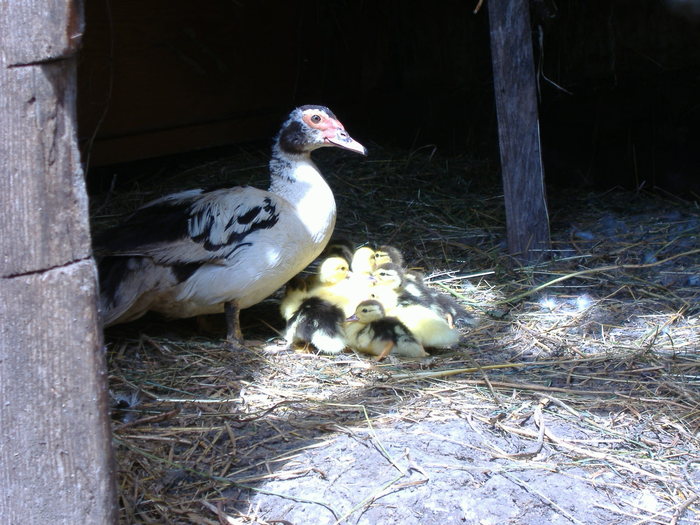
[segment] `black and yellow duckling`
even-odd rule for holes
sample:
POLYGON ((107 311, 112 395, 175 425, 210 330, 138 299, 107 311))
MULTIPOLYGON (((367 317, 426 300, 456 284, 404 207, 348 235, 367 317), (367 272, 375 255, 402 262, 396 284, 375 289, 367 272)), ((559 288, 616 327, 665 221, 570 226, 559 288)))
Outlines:
POLYGON ((421 344, 406 326, 398 319, 394 317, 387 317, 381 302, 374 300, 365 300, 358 305, 354 314, 348 318, 345 324, 345 334, 347 346, 360 352, 377 356, 377 360, 381 360, 391 353, 406 357, 424 357, 428 355, 421 344))
POLYGON ((423 274, 419 271, 415 269, 407 269, 404 265, 404 257, 400 250, 390 245, 382 245, 374 253, 374 258, 375 270, 386 264, 392 264, 400 268, 402 277, 404 281, 403 286, 406 288, 407 292, 412 294, 416 298, 422 298, 436 293, 425 284, 423 274))
POLYGON ((345 238, 340 237, 336 238, 334 236, 326 247, 321 255, 322 259, 335 256, 343 258, 349 263, 352 259, 355 248, 355 244, 345 238))
POLYGON ((400 267, 404 267, 404 258, 402 252, 395 247, 388 245, 382 245, 374 251, 374 258, 375 268, 387 263, 393 263, 400 267))
POLYGON ((323 353, 332 354, 341 352, 345 346, 342 327, 346 317, 353 311, 359 299, 352 299, 353 290, 347 281, 349 276, 349 264, 343 257, 331 256, 322 261, 315 274, 306 278, 297 276, 288 283, 280 305, 280 313, 287 323, 285 337, 289 345, 300 342, 310 343, 323 353), (345 307, 350 313, 346 313, 345 307))
POLYGON ((452 297, 444 293, 434 290, 430 290, 437 307, 442 312, 450 327, 453 328, 456 326, 474 326, 477 324, 474 317, 460 304, 452 297))
POLYGON ((403 256, 397 248, 388 245, 384 245, 375 250, 369 246, 363 246, 354 251, 351 261, 351 268, 354 273, 360 273, 371 274, 380 266, 387 263, 392 263, 402 267, 404 261, 403 256))
POLYGON ((385 263, 376 268, 372 275, 377 284, 389 287, 397 292, 398 296, 397 304, 412 304, 417 303, 427 307, 431 307, 435 301, 433 297, 433 292, 425 285, 421 274, 417 272, 407 272, 397 264, 393 263, 385 263))
POLYGON ((372 275, 377 279, 375 285, 372 289, 372 297, 383 305, 388 313, 403 322, 423 346, 443 348, 452 346, 458 343, 460 334, 448 321, 442 308, 437 302, 428 288, 417 281, 407 280, 401 268, 392 263, 387 263, 379 267, 372 275))
MULTIPOLYGON (((451 296, 438 290, 429 287, 424 281, 422 273, 414 270, 404 270, 399 267, 398 271, 394 265, 385 267, 397 272, 393 277, 384 276, 384 280, 393 279, 393 284, 398 285, 399 279, 402 279, 401 286, 403 286, 404 294, 407 294, 413 299, 428 307, 445 318, 451 328, 457 326, 467 326, 475 324, 475 319, 468 311, 451 296)), ((404 295, 403 300, 407 297, 404 295)))
POLYGON ((312 344, 319 352, 326 354, 337 354, 342 352, 346 346, 343 324, 346 317, 342 309, 327 301, 318 297, 305 298, 288 321, 285 334, 285 338, 290 345, 301 342, 312 344))
POLYGON ((284 320, 288 322, 305 299, 309 298, 307 281, 303 276, 298 275, 294 277, 286 284, 283 296, 280 303, 280 313, 284 320))

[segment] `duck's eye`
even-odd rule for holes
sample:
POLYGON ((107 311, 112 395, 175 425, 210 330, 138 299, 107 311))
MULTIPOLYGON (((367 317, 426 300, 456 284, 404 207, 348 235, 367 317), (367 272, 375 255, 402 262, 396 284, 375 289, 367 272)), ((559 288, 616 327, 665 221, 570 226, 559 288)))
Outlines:
POLYGON ((321 116, 317 114, 313 114, 310 118, 310 119, 312 122, 317 124, 321 122, 321 116))

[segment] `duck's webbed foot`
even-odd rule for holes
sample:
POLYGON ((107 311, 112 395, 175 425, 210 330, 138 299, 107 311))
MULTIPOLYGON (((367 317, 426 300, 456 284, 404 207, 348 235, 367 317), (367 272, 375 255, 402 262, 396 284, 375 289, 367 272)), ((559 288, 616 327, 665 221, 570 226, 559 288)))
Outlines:
POLYGON ((388 356, 391 352, 395 345, 392 341, 388 341, 385 346, 380 353, 376 358, 376 361, 381 361, 388 356))

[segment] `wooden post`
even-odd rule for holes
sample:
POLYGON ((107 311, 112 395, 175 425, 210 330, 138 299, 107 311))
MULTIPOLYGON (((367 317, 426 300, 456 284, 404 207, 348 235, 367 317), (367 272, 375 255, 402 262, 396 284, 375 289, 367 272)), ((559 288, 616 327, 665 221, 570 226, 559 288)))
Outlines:
POLYGON ((510 254, 525 262, 541 259, 550 248, 549 222, 548 218, 540 144, 535 69, 533 59, 528 0, 492 0, 487 2, 490 27, 490 36, 495 95, 499 135, 499 143, 507 225, 508 249, 510 254))
POLYGON ((91 253, 86 192, 77 144, 76 121, 76 57, 83 26, 83 0, 0 0, 0 487, 0 523, 10 525, 36 524, 107 524, 116 523, 116 503, 102 338, 97 316, 96 269, 91 253))

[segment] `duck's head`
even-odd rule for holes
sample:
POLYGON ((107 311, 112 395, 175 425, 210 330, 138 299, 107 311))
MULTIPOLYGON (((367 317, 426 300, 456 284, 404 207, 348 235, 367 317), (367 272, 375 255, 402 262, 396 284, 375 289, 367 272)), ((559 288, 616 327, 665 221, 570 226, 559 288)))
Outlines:
POLYGON ((338 119, 327 107, 315 105, 306 105, 297 108, 292 111, 280 130, 276 140, 280 150, 284 153, 292 155, 306 154, 321 147, 337 147, 365 155, 367 154, 366 148, 352 138, 338 119))
POLYGON ((358 321, 362 323, 368 323, 383 318, 385 314, 384 308, 380 302, 376 300, 364 300, 357 307, 354 314, 346 320, 348 321, 358 321))
POLYGON ((321 264, 318 270, 319 280, 321 283, 330 285, 338 283, 349 276, 349 263, 342 257, 333 256, 325 259, 321 264))
POLYGON ((386 286, 392 289, 398 289, 402 287, 404 283, 404 272, 399 266, 393 263, 385 263, 380 266, 372 273, 372 277, 376 280, 376 285, 386 286))

